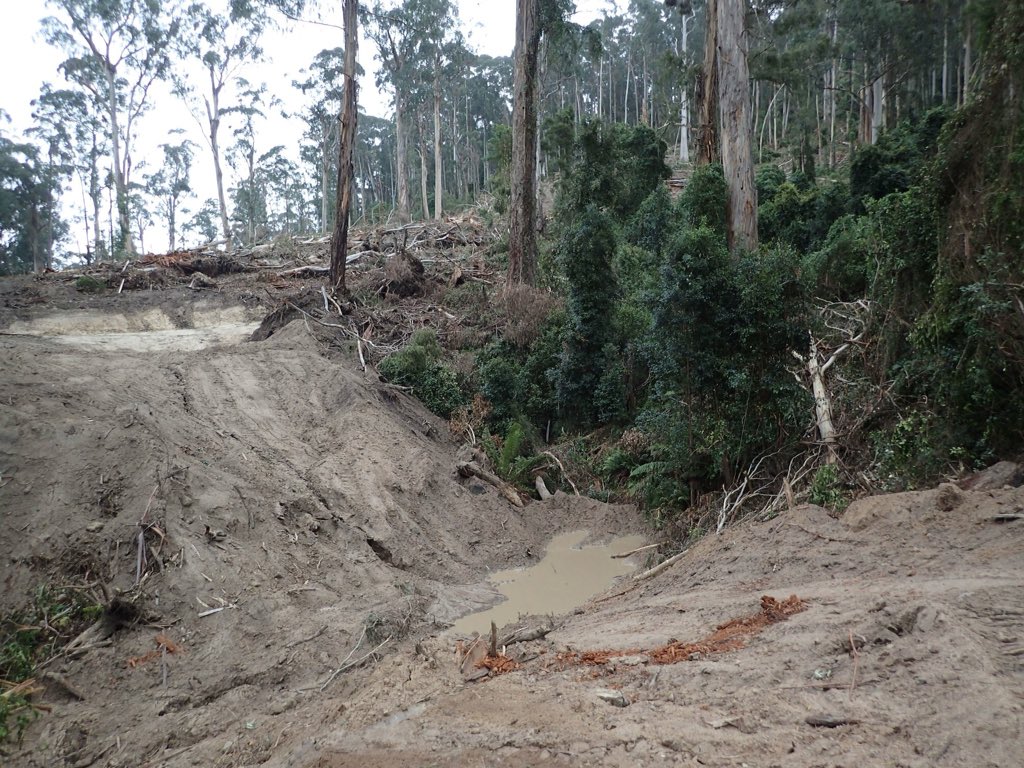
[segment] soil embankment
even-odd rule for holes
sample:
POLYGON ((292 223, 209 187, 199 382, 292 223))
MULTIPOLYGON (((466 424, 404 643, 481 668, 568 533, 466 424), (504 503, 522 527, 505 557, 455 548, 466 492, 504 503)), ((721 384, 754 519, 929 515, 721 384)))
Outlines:
POLYGON ((31 766, 364 766, 405 765, 1020 766, 1024 682, 1024 488, 1002 483, 862 499, 838 519, 806 505, 705 538, 670 568, 648 580, 623 582, 526 643, 506 636, 510 673, 469 683, 450 623, 495 599, 485 578, 489 571, 537 562, 552 535, 585 528, 600 536, 643 530, 635 510, 562 495, 517 510, 488 485, 456 474, 457 448, 445 424, 359 366, 353 350, 329 360, 300 318, 258 343, 214 331, 256 320, 267 308, 208 298, 206 326, 185 290, 125 301, 117 328, 92 326, 43 306, 6 314, 0 339, 0 482, 2 610, 14 610, 42 585, 104 586, 132 596, 141 618, 80 655, 56 659, 36 701, 52 708, 30 725, 20 748, 11 747, 4 764, 31 766), (698 644, 728 621, 757 614, 763 595, 804 600, 804 610, 759 628, 721 652, 707 645, 670 665, 652 649, 698 644), (135 335, 130 345, 88 339, 113 331, 135 335), (64 339, 36 335, 45 325, 64 339))

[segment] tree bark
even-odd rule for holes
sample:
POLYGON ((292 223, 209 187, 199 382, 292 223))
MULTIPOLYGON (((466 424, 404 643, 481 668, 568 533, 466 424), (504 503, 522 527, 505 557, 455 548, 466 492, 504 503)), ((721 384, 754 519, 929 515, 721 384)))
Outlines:
POLYGON ((355 143, 357 119, 357 95, 356 66, 358 39, 357 20, 357 0, 344 0, 343 11, 343 20, 345 32, 344 91, 339 130, 339 151, 336 213, 331 242, 330 279, 335 293, 347 294, 346 278, 347 244, 353 180, 353 148, 355 143))
POLYGON ((697 165, 710 164, 716 160, 718 155, 718 140, 716 128, 716 111, 718 99, 718 7, 720 3, 727 0, 708 0, 706 12, 706 35, 703 67, 699 81, 699 111, 697 131, 697 165))
POLYGON ((751 143, 751 126, 747 40, 744 28, 745 0, 717 0, 718 84, 720 94, 719 105, 722 161, 728 189, 727 227, 729 248, 735 254, 741 250, 754 251, 758 246, 756 194, 751 143))
POLYGON ((537 249, 535 212, 537 195, 535 174, 536 170, 535 144, 537 133, 536 81, 539 43, 541 34, 539 22, 539 0, 517 0, 516 45, 514 55, 514 83, 512 141, 509 260, 508 285, 534 283, 536 278, 537 249))
MULTIPOLYGON (((690 157, 689 147, 690 141, 689 118, 689 97, 685 83, 682 88, 680 112, 680 126, 679 159, 682 163, 690 164, 690 157)), ((681 48, 684 63, 688 63, 688 25, 689 17, 685 13, 682 17, 681 48)))
POLYGON ((424 221, 430 219, 428 187, 427 144, 421 126, 419 139, 420 173, 420 183, 421 199, 422 217, 424 221))
POLYGON ((110 124, 114 182, 115 187, 119 234, 126 254, 134 254, 135 250, 132 238, 129 211, 128 194, 123 162, 121 156, 116 86, 115 82, 116 74, 107 66, 105 72, 107 80, 108 94, 108 113, 110 124))
POLYGON ((441 104, 441 89, 439 64, 435 64, 435 70, 433 87, 434 107, 433 117, 434 135, 434 218, 439 221, 442 217, 443 199, 443 169, 441 135, 441 118, 440 114, 441 104))
POLYGON ((408 177, 408 138, 406 122, 404 118, 404 108, 403 99, 396 84, 395 105, 396 145, 396 164, 395 173, 397 185, 397 214, 400 222, 408 222, 410 218, 410 201, 408 177))
POLYGON ((213 67, 210 67, 212 106, 207 103, 207 111, 210 130, 210 144, 213 157, 218 198, 219 212, 221 220, 222 235, 225 241, 225 248, 229 253, 232 249, 230 222, 228 217, 218 137, 220 124, 220 114, 219 103, 220 89, 216 86, 213 67))

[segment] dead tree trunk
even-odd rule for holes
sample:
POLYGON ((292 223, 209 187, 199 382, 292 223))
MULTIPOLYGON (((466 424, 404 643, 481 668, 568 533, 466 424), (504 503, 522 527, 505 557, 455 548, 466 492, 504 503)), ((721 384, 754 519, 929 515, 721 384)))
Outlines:
POLYGON ((717 42, 719 110, 722 161, 728 189, 727 227, 729 249, 735 253, 740 250, 755 251, 758 245, 756 189, 754 183, 753 159, 751 143, 752 126, 750 109, 749 74, 747 60, 747 37, 744 27, 745 0, 717 0, 717 42))
POLYGON ((533 284, 536 276, 537 249, 536 236, 536 165, 535 146, 537 130, 536 83, 539 44, 541 33, 539 21, 539 0, 517 0, 516 43, 514 57, 514 86, 513 107, 509 254, 508 284, 533 284))
POLYGON ((338 173, 336 213, 331 243, 330 281, 336 293, 345 294, 347 290, 345 279, 349 217, 353 184, 353 149, 356 137, 357 109, 356 57, 358 42, 357 19, 357 0, 344 0, 343 11, 343 20, 345 31, 344 88, 343 102, 340 116, 338 173))

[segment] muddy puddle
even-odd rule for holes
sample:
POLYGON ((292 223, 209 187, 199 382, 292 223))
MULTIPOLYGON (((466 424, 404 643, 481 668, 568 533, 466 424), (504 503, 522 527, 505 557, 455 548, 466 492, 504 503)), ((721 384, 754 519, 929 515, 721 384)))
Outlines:
POLYGON ((197 310, 190 312, 188 317, 173 318, 159 308, 139 313, 118 313, 87 311, 73 311, 41 317, 28 321, 16 321, 6 330, 11 333, 46 337, 58 343, 75 347, 101 350, 151 352, 176 350, 195 351, 213 346, 237 344, 245 341, 259 325, 243 307, 231 307, 205 311, 197 310))
POLYGON ((589 534, 585 531, 576 531, 555 536, 549 543, 544 558, 533 567, 496 572, 487 579, 506 600, 486 610, 463 617, 454 624, 452 630, 457 633, 488 632, 492 620, 499 628, 522 615, 562 614, 572 610, 610 587, 616 579, 633 571, 642 555, 614 559, 612 555, 627 552, 643 545, 645 538, 639 535, 619 537, 605 544, 580 547, 589 534))

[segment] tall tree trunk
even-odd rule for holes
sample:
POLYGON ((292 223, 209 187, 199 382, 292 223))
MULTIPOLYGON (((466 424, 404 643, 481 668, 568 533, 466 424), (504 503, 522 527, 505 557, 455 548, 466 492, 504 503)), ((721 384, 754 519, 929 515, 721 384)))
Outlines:
POLYGON ((168 220, 168 234, 169 240, 168 251, 171 252, 175 250, 176 222, 176 202, 174 196, 170 195, 167 200, 168 220))
POLYGON ((943 53, 941 81, 941 97, 943 106, 947 103, 948 96, 949 74, 949 60, 948 47, 949 39, 948 20, 944 19, 943 32, 943 53))
POLYGON ((90 155, 90 166, 89 195, 93 208, 94 259, 100 259, 104 251, 101 232, 101 218, 102 188, 99 183, 98 152, 96 136, 94 131, 92 151, 90 155))
POLYGON ((428 187, 427 143, 421 126, 420 131, 420 145, 419 149, 420 163, 420 183, 422 214, 424 220, 430 219, 428 187))
MULTIPOLYGON (((689 112, 689 96, 685 82, 681 90, 680 123, 679 159, 682 163, 690 164, 690 153, 689 149, 690 139, 689 112)), ((685 14, 682 16, 681 39, 681 51, 684 64, 688 64, 688 28, 689 16, 685 14)))
POLYGON ((347 243, 353 181, 353 152, 356 136, 357 116, 357 95, 356 66, 358 39, 357 20, 357 0, 344 0, 343 17, 345 40, 344 81, 344 91, 339 128, 339 153, 335 219, 331 242, 330 278, 335 293, 347 294, 346 277, 347 243))
POLYGON ((719 20, 718 7, 721 2, 726 2, 730 0, 708 0, 706 11, 707 16, 704 61, 703 67, 699 81, 699 110, 697 134, 697 164, 702 165, 714 162, 718 155, 718 141, 716 127, 716 118, 718 99, 718 53, 719 43, 718 30, 719 20))
POLYGON ((962 88, 963 96, 963 104, 966 104, 970 95, 972 64, 972 26, 970 17, 968 15, 965 20, 964 37, 963 79, 963 84, 962 88))
POLYGON ((404 109, 403 98, 396 85, 395 104, 396 148, 396 163, 395 174, 397 186, 397 214, 400 222, 408 222, 410 218, 410 200, 408 178, 408 138, 406 122, 404 118, 404 109))
POLYGON ((111 137, 113 174, 114 178, 119 233, 125 253, 130 255, 135 253, 135 248, 132 240, 127 185, 124 166, 121 155, 115 74, 111 69, 107 68, 105 72, 107 80, 108 100, 108 115, 111 137))
POLYGON ((230 222, 228 217, 222 167, 219 146, 219 129, 221 122, 221 114, 219 105, 220 89, 217 85, 212 65, 209 69, 212 103, 206 103, 210 134, 210 145, 213 158, 218 199, 219 212, 221 221, 222 236, 225 242, 225 249, 231 252, 232 244, 230 222))
POLYGON ((439 67, 439 63, 435 63, 435 69, 433 86, 434 106, 433 120, 434 132, 434 219, 439 221, 442 217, 443 199, 443 176, 441 130, 441 87, 439 67))
POLYGON ((728 190, 727 228, 729 248, 735 253, 741 250, 754 251, 758 246, 757 225, 757 207, 751 143, 751 129, 749 78, 747 59, 747 36, 744 29, 745 0, 718 0, 717 15, 719 110, 722 159, 728 190))
POLYGON ((322 135, 321 158, 321 211, 320 216, 321 228, 321 232, 326 233, 328 227, 329 217, 329 205, 330 189, 329 170, 330 166, 329 157, 329 130, 324 120, 321 124, 322 135))
POLYGON ((536 162, 535 147, 537 132, 536 84, 539 44, 541 33, 539 22, 539 0, 517 0, 516 45, 514 55, 514 84, 512 138, 509 263, 508 284, 533 284, 536 277, 537 252, 535 210, 536 202, 536 162))

